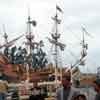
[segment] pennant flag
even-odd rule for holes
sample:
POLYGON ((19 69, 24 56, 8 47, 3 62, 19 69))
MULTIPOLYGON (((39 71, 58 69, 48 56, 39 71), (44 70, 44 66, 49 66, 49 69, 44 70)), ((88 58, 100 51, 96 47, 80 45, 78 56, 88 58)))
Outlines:
POLYGON ((59 12, 63 13, 62 9, 57 5, 56 4, 56 8, 59 12))
POLYGON ((82 26, 81 26, 83 31, 90 37, 92 38, 93 36, 88 33, 86 29, 82 26))
POLYGON ((37 25, 36 21, 32 21, 32 25, 35 26, 37 25))
POLYGON ((32 20, 33 21, 28 22, 34 26, 38 25, 37 24, 36 21, 32 20))

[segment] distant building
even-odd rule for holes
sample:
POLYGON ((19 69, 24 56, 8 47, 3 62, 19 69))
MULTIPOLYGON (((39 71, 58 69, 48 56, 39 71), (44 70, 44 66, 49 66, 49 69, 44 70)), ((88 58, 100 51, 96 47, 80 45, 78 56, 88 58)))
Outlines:
POLYGON ((80 84, 81 88, 83 86, 92 86, 93 85, 93 81, 97 78, 97 75, 92 73, 87 73, 89 74, 84 73, 82 75, 81 73, 80 80, 80 84))
POLYGON ((97 78, 100 78, 100 65, 97 69, 97 78))
POLYGON ((76 68, 72 71, 72 77, 73 83, 74 85, 78 85, 80 87, 88 86, 92 86, 93 85, 93 81, 97 78, 97 74, 95 73, 96 74, 92 73, 85 73, 81 72, 79 68, 78 67, 76 68))

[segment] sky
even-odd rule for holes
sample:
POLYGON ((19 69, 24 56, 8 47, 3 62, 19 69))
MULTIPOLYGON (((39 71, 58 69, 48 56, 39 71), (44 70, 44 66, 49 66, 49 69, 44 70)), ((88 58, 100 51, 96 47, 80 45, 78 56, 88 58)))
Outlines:
MULTIPOLYGON (((8 36, 8 40, 12 40, 13 38, 17 37, 22 34, 25 34, 27 31, 27 26, 28 10, 29 7, 30 11, 30 15, 32 20, 36 20, 37 24, 37 26, 36 27, 32 27, 32 31, 34 36, 34 41, 38 41, 42 39, 45 43, 45 48, 48 55, 48 56, 52 54, 50 54, 51 46, 47 39, 47 37, 50 37, 50 34, 54 25, 52 20, 51 17, 55 15, 56 9, 56 3, 63 11, 62 15, 59 11, 60 20, 61 18, 62 22, 60 26, 59 27, 59 33, 61 33, 61 37, 60 41, 65 44, 66 44, 66 47, 64 51, 62 52, 60 52, 60 61, 62 62, 62 66, 66 66, 67 67, 71 64, 73 64, 78 58, 79 60, 80 53, 80 49, 81 47, 80 42, 82 38, 82 32, 81 25, 82 27, 83 25, 90 35, 91 33, 92 38, 86 35, 85 36, 86 41, 88 44, 88 53, 86 59, 86 65, 84 66, 80 66, 80 69, 84 72, 93 72, 93 73, 97 71, 97 67, 99 66, 99 60, 100 58, 99 53, 100 49, 99 45, 99 41, 100 33, 99 35, 100 17, 100 10, 99 12, 100 6, 100 1, 98 0, 0 0, 0 34, 1 44, 5 43, 4 42, 3 37, 2 37, 5 30, 9 37, 8 36), (2 27, 5 26, 5 29, 2 27)), ((18 45, 24 45, 25 39, 25 37, 15 43, 18 45)))

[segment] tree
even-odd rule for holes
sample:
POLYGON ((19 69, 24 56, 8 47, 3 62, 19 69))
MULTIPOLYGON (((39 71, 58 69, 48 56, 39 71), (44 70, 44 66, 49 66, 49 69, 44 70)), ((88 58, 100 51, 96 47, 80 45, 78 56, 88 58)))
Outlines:
POLYGON ((42 48, 38 49, 37 53, 33 54, 35 53, 32 54, 33 61, 32 59, 32 64, 33 68, 39 68, 37 67, 41 68, 45 67, 48 62, 46 58, 46 53, 42 51, 44 50, 40 49, 42 48))
POLYGON ((4 50, 4 54, 8 59, 9 57, 9 48, 7 47, 6 46, 4 50))
POLYGON ((15 62, 14 63, 15 59, 15 53, 17 49, 15 45, 14 47, 12 47, 10 51, 11 51, 10 54, 10 61, 13 65, 15 62))
POLYGON ((74 81, 75 83, 75 87, 79 87, 80 85, 80 81, 78 79, 74 81))
POLYGON ((26 62, 27 54, 27 50, 25 48, 19 47, 16 53, 15 58, 15 64, 24 64, 26 62))

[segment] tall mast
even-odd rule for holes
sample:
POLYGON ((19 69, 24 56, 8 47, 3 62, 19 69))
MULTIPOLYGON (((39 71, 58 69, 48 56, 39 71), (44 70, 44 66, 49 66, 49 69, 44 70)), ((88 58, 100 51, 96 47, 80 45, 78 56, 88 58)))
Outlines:
POLYGON ((27 41, 29 44, 29 54, 32 54, 32 48, 30 44, 31 44, 33 39, 34 39, 34 36, 32 35, 31 28, 31 19, 29 14, 27 24, 27 33, 26 37, 27 41))
POLYGON ((85 42, 85 34, 87 33, 85 28, 83 26, 82 29, 82 33, 83 31, 82 36, 82 40, 80 44, 81 44, 82 47, 81 50, 82 48, 81 52, 81 56, 79 60, 77 61, 75 61, 77 62, 70 67, 73 68, 79 65, 85 65, 85 58, 87 55, 88 44, 85 42))
POLYGON ((85 32, 86 32, 85 28, 82 28, 83 34, 83 39, 81 45, 82 45, 81 58, 80 57, 81 62, 80 65, 84 65, 85 64, 84 59, 87 55, 88 44, 86 43, 85 42, 85 32))
POLYGON ((4 35, 3 36, 5 40, 4 39, 5 43, 8 43, 8 36, 5 29, 5 28, 4 24, 3 27, 4 35))
MULTIPOLYGON (((86 31, 84 27, 82 27, 82 37, 81 46, 82 46, 81 50, 82 48, 81 52, 81 56, 79 60, 77 60, 75 64, 71 65, 71 76, 72 74, 72 69, 77 68, 77 66, 81 65, 82 66, 86 65, 85 64, 85 58, 87 55, 88 44, 85 42, 85 37, 86 31)), ((72 78, 72 80, 73 80, 73 79, 72 78)))
POLYGON ((52 33, 51 36, 52 39, 48 38, 49 42, 53 45, 54 45, 54 54, 55 68, 55 75, 56 89, 57 87, 57 78, 58 74, 57 76, 58 64, 58 47, 63 51, 65 46, 66 45, 59 42, 60 36, 61 34, 58 33, 58 25, 61 24, 61 21, 58 17, 58 13, 57 12, 59 9, 57 7, 59 6, 56 5, 56 14, 53 18, 52 16, 52 18, 55 24, 55 33, 52 33))
MULTIPOLYGON (((57 45, 58 41, 59 37, 60 39, 60 34, 58 34, 58 19, 57 8, 56 11, 56 16, 53 18, 55 19, 54 22, 55 20, 56 30, 55 34, 52 34, 52 39, 56 40, 55 41, 55 76, 56 86, 57 86, 57 78, 58 74, 57 76, 58 71, 57 73, 58 65, 58 48, 57 50, 58 47, 57 45)), ((56 87, 56 88, 57 88, 57 87, 56 87)))
POLYGON ((29 57, 30 61, 30 65, 27 64, 26 68, 27 72, 27 80, 29 80, 29 75, 30 67, 32 70, 32 50, 34 47, 34 45, 32 41, 33 41, 34 37, 34 35, 32 35, 31 26, 32 24, 35 28, 36 24, 36 21, 32 20, 31 21, 30 15, 30 11, 28 7, 28 15, 27 28, 27 32, 26 36, 27 42, 26 43, 28 50, 28 55, 30 55, 30 59, 29 57))
POLYGON ((6 43, 4 50, 4 55, 7 57, 9 57, 9 52, 8 48, 9 50, 9 45, 7 45, 8 43, 8 36, 5 29, 5 28, 4 24, 3 26, 4 36, 3 34, 5 45, 6 43))

